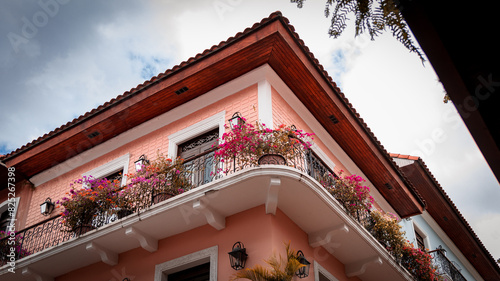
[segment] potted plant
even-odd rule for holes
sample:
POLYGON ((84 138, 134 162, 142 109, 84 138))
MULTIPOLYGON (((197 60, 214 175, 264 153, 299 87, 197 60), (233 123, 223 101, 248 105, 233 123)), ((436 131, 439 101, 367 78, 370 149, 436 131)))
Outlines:
POLYGON ((92 177, 85 177, 75 181, 71 185, 71 190, 67 193, 68 197, 64 197, 56 203, 64 209, 61 214, 63 219, 62 223, 67 227, 64 231, 76 233, 77 237, 99 226, 103 225, 108 218, 114 211, 119 189, 121 188, 119 180, 110 181, 106 179, 96 179, 92 177))
POLYGON ((286 260, 283 260, 280 254, 279 259, 274 255, 265 261, 270 267, 270 270, 260 265, 256 265, 252 268, 245 268, 237 272, 232 276, 231 280, 243 279, 247 279, 257 281, 263 280, 276 281, 290 281, 294 277, 296 272, 301 268, 305 266, 300 263, 297 255, 295 251, 290 248, 290 243, 285 244, 286 250, 286 260))
POLYGON ((303 156, 305 149, 309 149, 311 145, 309 138, 313 134, 306 133, 291 126, 281 125, 275 130, 269 129, 263 124, 255 121, 255 125, 249 123, 245 123, 226 132, 220 137, 218 148, 215 152, 215 159, 224 164, 224 167, 219 168, 219 172, 228 173, 232 164, 234 169, 240 169, 247 166, 254 166, 264 164, 279 164, 286 165, 295 161, 297 156, 303 156))
POLYGON ((297 161, 297 157, 302 157, 305 155, 305 151, 311 147, 311 143, 309 140, 313 134, 307 133, 297 129, 293 126, 287 126, 283 124, 279 125, 276 129, 272 130, 264 126, 259 124, 263 142, 261 144, 262 150, 262 154, 259 158, 259 164, 278 164, 287 165, 287 163, 293 163, 297 161))
POLYGON ((143 166, 141 170, 135 174, 128 175, 130 182, 129 186, 126 192, 130 198, 134 198, 136 206, 144 207, 144 200, 149 197, 153 205, 171 197, 191 189, 192 185, 189 177, 190 173, 184 165, 183 159, 179 158, 173 160, 164 156, 159 154, 157 159, 153 161, 148 165, 143 166))

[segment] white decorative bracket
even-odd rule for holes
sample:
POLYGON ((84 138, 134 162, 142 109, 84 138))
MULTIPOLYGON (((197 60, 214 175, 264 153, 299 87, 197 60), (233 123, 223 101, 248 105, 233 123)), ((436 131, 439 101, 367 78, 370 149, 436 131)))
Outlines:
POLYGON ((275 215, 278 203, 278 199, 279 189, 281 184, 281 180, 278 178, 271 178, 270 181, 269 185, 268 190, 265 207, 266 207, 266 214, 271 214, 275 215))
POLYGON ((98 253, 100 255, 102 262, 107 264, 110 265, 114 265, 118 264, 118 254, 115 252, 109 250, 99 245, 94 242, 90 242, 90 243, 86 245, 86 250, 92 252, 98 253))
POLYGON ((347 277, 351 277, 360 275, 364 273, 365 273, 366 269, 369 264, 375 264, 382 265, 383 263, 382 259, 378 256, 374 256, 376 257, 371 257, 351 264, 345 265, 346 273, 347 277))
POLYGON ((125 234, 130 237, 132 237, 138 240, 142 248, 150 252, 154 252, 157 251, 158 247, 158 240, 153 238, 146 234, 133 227, 130 227, 125 230, 125 234))
POLYGON ((346 224, 342 223, 334 227, 309 234, 309 243, 311 247, 315 247, 322 246, 329 244, 329 248, 336 248, 340 247, 340 243, 338 243, 332 242, 335 235, 341 232, 348 233, 349 229, 346 224))
POLYGON ((54 278, 41 274, 29 268, 23 268, 22 271, 22 275, 26 276, 30 276, 34 278, 37 281, 54 281, 54 278))
POLYGON ((213 227, 218 230, 221 230, 225 228, 225 217, 220 214, 211 208, 205 203, 200 200, 195 200, 193 203, 193 209, 200 211, 204 214, 207 220, 207 223, 213 227))

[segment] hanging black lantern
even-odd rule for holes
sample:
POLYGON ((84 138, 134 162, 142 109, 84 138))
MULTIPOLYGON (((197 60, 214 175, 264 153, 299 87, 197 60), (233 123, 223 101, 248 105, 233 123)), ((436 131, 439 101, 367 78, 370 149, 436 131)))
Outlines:
POLYGON ((300 264, 305 265, 299 269, 296 273, 296 275, 300 278, 304 278, 308 276, 309 275, 310 263, 304 256, 303 252, 300 249, 297 253, 297 258, 300 264))
POLYGON ((248 255, 246 254, 246 250, 244 247, 243 243, 242 243, 238 241, 233 245, 232 250, 233 251, 229 252, 230 264, 233 269, 238 270, 242 269, 245 267, 245 263, 248 255))
POLYGON ((46 216, 50 215, 53 210, 54 210, 55 204, 52 202, 50 197, 49 197, 40 205, 41 211, 41 215, 42 213, 45 217, 46 216))
POLYGON ((234 128, 240 128, 244 125, 245 121, 239 112, 235 112, 232 117, 232 118, 228 120, 230 125, 231 130, 234 130, 234 128))

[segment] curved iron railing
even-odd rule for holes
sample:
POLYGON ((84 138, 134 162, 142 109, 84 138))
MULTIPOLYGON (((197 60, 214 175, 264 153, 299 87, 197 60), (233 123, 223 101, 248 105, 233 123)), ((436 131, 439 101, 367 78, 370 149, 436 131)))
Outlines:
MULTIPOLYGON (((79 236, 90 230, 115 221, 120 218, 151 207, 153 205, 173 196, 169 194, 158 194, 151 189, 143 192, 135 209, 123 214, 107 213, 102 214, 95 219, 91 225, 73 232, 68 232, 62 223, 62 217, 58 215, 29 227, 16 233, 19 238, 19 249, 24 249, 23 253, 32 254, 60 244, 66 241, 79 236)), ((195 188, 208 183, 225 176, 247 168, 267 164, 256 161, 251 163, 245 162, 237 157, 221 161, 214 157, 215 149, 212 149, 189 159, 186 159, 183 164, 186 171, 184 176, 188 178, 191 184, 191 188, 195 188)), ((312 150, 300 148, 294 153, 294 157, 287 157, 286 165, 297 169, 307 174, 315 179, 319 182, 324 184, 327 177, 335 174, 328 167, 312 150)), ((363 212, 358 212, 350 215, 362 225, 367 227, 371 224, 369 210, 363 212)), ((25 256, 18 251, 16 260, 25 256)), ((0 250, 2 243, 7 243, 7 237, 0 241, 0 250)), ((6 263, 6 260, 0 259, 0 266, 6 263)), ((3 258, 5 253, 0 253, 3 258)))
POLYGON ((434 265, 437 267, 437 272, 440 276, 445 274, 452 278, 452 280, 457 281, 466 281, 466 278, 461 274, 460 269, 459 269, 445 256, 444 251, 443 249, 439 248, 437 249, 429 252, 433 258, 434 265))

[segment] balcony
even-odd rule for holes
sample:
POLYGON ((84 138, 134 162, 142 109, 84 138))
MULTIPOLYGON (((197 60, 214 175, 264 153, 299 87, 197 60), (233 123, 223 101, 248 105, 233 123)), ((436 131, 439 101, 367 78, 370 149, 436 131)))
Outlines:
POLYGON ((445 250, 440 248, 429 252, 432 256, 434 265, 437 267, 437 271, 438 275, 442 276, 444 280, 459 281, 464 281, 468 280, 460 273, 461 269, 458 269, 453 262, 448 259, 445 254, 445 250))
MULTIPOLYGON (((309 236, 309 244, 313 247, 322 246, 346 265, 346 273, 349 277, 358 276, 364 280, 413 280, 411 276, 369 232, 372 221, 368 210, 351 215, 347 213, 343 202, 335 199, 321 184, 326 174, 334 174, 312 150, 308 149, 284 165, 254 164, 245 164, 236 158, 216 163, 212 150, 186 160, 184 164, 188 171, 192 189, 167 200, 158 200, 154 192, 143 194, 142 202, 133 213, 124 218, 119 218, 115 215, 104 215, 93 223, 94 231, 75 233, 62 232, 61 216, 56 216, 18 232, 19 246, 31 255, 26 257, 16 256, 16 263, 29 275, 30 270, 35 272, 46 269, 51 262, 74 259, 79 256, 78 260, 67 262, 68 268, 59 267, 51 269, 50 276, 58 276, 74 269, 100 261, 113 265, 117 263, 117 254, 139 247, 152 252, 157 250, 157 240, 201 226, 207 223, 217 229, 224 229, 226 217, 257 206, 265 205, 267 213, 275 213, 278 208, 295 221, 309 236), (302 210, 297 208, 298 205, 308 206, 307 216, 302 210), (137 238, 136 244, 130 242, 130 237, 137 238), (101 255, 88 255, 93 251, 97 251, 101 255), (325 221, 324 216, 331 213, 329 219, 325 221), (180 217, 178 212, 189 215, 180 217), (278 192, 280 188, 284 190, 286 186, 286 192, 278 192), (98 245, 106 245, 105 251, 98 245), (214 172, 218 167, 222 172, 214 172)), ((0 269, 0 276, 6 276, 7 265, 0 269)), ((2 265, 9 261, 2 259, 2 265)))

